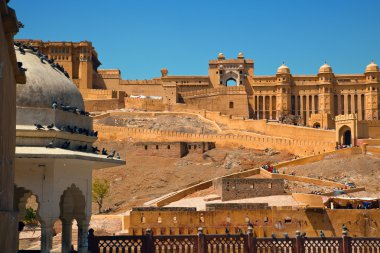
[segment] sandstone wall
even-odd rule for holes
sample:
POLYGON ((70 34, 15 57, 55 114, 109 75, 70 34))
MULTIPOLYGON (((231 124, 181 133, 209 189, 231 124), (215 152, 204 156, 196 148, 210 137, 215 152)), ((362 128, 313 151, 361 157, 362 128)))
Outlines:
POLYGON ((284 180, 280 179, 267 179, 247 178, 243 179, 239 178, 222 178, 214 181, 213 184, 214 188, 219 196, 221 196, 222 201, 250 198, 277 195, 281 195, 285 193, 284 188, 284 180))
POLYGON ((134 98, 126 97, 124 101, 125 101, 125 108, 132 109, 142 110, 151 111, 163 111, 165 108, 164 103, 163 105, 162 99, 152 99, 144 98, 146 99, 140 98, 134 98))
POLYGON ((111 110, 119 109, 124 108, 122 103, 120 103, 119 99, 115 98, 111 99, 101 99, 95 100, 97 99, 88 100, 84 100, 85 110, 89 112, 97 112, 111 110))
POLYGON ((372 229, 372 223, 367 220, 375 221, 380 219, 380 211, 377 209, 368 209, 370 210, 358 209, 347 210, 341 209, 310 209, 286 207, 279 208, 273 207, 268 209, 250 210, 232 209, 226 210, 204 211, 183 211, 179 210, 167 211, 158 209, 149 211, 132 211, 129 216, 124 216, 124 229, 127 229, 131 235, 140 235, 145 233, 146 228, 151 228, 154 235, 193 234, 197 234, 197 227, 203 227, 206 234, 224 234, 227 226, 231 233, 238 233, 239 227, 245 233, 247 232, 248 222, 252 223, 254 228, 254 232, 257 237, 270 237, 273 232, 279 237, 283 237, 283 233, 286 232, 291 236, 295 236, 295 231, 306 232, 307 236, 312 237, 319 237, 319 233, 322 229, 327 237, 334 236, 341 236, 342 230, 341 225, 345 223, 349 230, 350 236, 357 237, 380 237, 380 230, 376 229, 372 229))
POLYGON ((248 104, 248 100, 244 85, 235 87, 225 87, 206 89, 199 90, 186 92, 181 93, 180 95, 183 99, 184 103, 191 108, 203 109, 213 111, 217 111, 225 114, 244 117, 249 118, 248 104))
POLYGON ((162 142, 163 143, 155 142, 144 142, 140 143, 136 143, 136 150, 138 155, 145 156, 160 156, 165 157, 180 158, 187 154, 187 150, 186 143, 178 142, 166 142, 168 143, 162 142))
POLYGON ((298 155, 302 156, 334 150, 332 143, 322 141, 304 140, 295 140, 269 136, 235 135, 213 134, 196 134, 177 132, 172 131, 152 130, 139 128, 117 127, 94 124, 94 128, 99 132, 99 140, 128 140, 133 139, 149 141, 170 142, 182 141, 185 142, 215 142, 217 146, 234 148, 241 146, 262 150, 268 148, 289 152, 298 155))

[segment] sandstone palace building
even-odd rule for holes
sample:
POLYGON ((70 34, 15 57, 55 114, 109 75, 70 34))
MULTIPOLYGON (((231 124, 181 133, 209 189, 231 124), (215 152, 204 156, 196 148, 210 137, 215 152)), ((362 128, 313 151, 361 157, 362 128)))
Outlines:
MULTIPOLYGON (((187 108, 195 108, 216 111, 226 115, 241 117, 245 119, 264 119, 318 128, 335 129, 335 117, 339 115, 354 115, 349 119, 367 124, 379 120, 379 92, 380 76, 379 67, 373 61, 364 68, 364 73, 356 74, 335 74, 331 66, 325 63, 317 70, 315 75, 297 75, 292 73, 289 67, 283 64, 279 67, 274 75, 262 76, 256 76, 254 72, 254 60, 245 58, 241 52, 235 59, 227 59, 221 52, 216 59, 209 61, 208 76, 172 76, 167 69, 163 68, 159 77, 148 80, 123 80, 119 69, 97 69, 100 65, 96 51, 90 42, 85 41, 77 43, 69 42, 45 42, 37 40, 18 40, 24 43, 28 43, 42 50, 48 57, 54 59, 65 68, 72 80, 82 92, 85 98, 95 94, 98 98, 102 96, 100 90, 114 91, 112 97, 125 97, 127 104, 129 98, 144 98, 145 105, 159 105, 167 109, 174 105, 185 104, 187 108)), ((368 137, 368 130, 361 130, 359 126, 357 131, 352 135, 368 137)), ((344 142, 351 145, 351 131, 344 142)))

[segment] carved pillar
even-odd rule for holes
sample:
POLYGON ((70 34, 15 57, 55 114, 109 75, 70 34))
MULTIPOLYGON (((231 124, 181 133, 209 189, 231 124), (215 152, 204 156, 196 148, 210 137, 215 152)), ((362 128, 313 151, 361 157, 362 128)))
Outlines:
POLYGON ((348 95, 346 94, 344 94, 344 114, 348 114, 348 95))
POLYGON ((309 115, 310 111, 310 107, 309 109, 310 105, 309 98, 311 96, 307 95, 306 96, 306 117, 305 121, 307 125, 308 124, 307 122, 309 121, 310 113, 309 115))
POLYGON ((269 98, 269 119, 272 119, 272 95, 270 95, 269 98))
POLYGON ((87 233, 89 225, 89 222, 86 220, 82 221, 78 221, 77 226, 78 224, 78 253, 87 253, 88 251, 88 246, 87 233))
POLYGON ((304 96, 300 95, 300 111, 301 121, 303 125, 305 121, 303 111, 304 106, 303 103, 303 97, 304 96))
POLYGON ((341 101, 341 95, 340 94, 337 96, 338 100, 338 104, 337 109, 338 107, 337 115, 335 116, 342 114, 341 101))
POLYGON ((261 97, 263 97, 263 117, 261 118, 266 119, 266 105, 265 100, 266 96, 265 95, 261 97))
POLYGON ((362 109, 362 108, 361 93, 360 95, 359 93, 357 97, 358 103, 358 120, 363 120, 362 109))
POLYGON ((42 218, 41 221, 41 253, 50 253, 51 249, 52 249, 53 229, 54 219, 50 218, 42 218))
POLYGON ((315 97, 316 96, 312 95, 312 114, 315 114, 315 97))
POLYGON ((62 219, 62 253, 69 253, 71 249, 72 241, 72 221, 71 219, 67 220, 66 219, 62 219))

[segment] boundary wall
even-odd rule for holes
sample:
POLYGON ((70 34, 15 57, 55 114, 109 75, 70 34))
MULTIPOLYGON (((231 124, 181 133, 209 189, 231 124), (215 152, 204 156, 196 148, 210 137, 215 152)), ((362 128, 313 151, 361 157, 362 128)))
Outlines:
MULTIPOLYGON (((274 174, 262 169, 258 168, 254 168, 252 169, 235 173, 205 181, 186 188, 165 196, 156 202, 156 206, 161 207, 167 205, 171 203, 179 200, 195 192, 209 188, 213 186, 213 181, 223 178, 244 178, 252 176, 259 174, 263 174, 271 178, 279 178, 286 179, 290 181, 296 181, 314 184, 323 186, 343 188, 346 186, 338 182, 327 180, 323 180, 312 178, 288 175, 286 174, 274 174)), ((362 154, 362 148, 348 148, 346 149, 338 150, 327 152, 323 154, 315 155, 293 160, 289 161, 282 162, 275 166, 276 169, 281 168, 302 165, 319 161, 326 159, 329 159, 341 156, 347 156, 357 154, 362 154)))
POLYGON ((296 155, 303 156, 334 150, 334 146, 329 142, 306 140, 296 140, 270 136, 235 135, 217 134, 196 134, 170 131, 145 129, 139 128, 121 127, 109 126, 94 124, 94 129, 99 132, 98 138, 101 140, 126 140, 135 139, 147 141, 170 142, 184 141, 185 142, 215 142, 217 146, 228 147, 237 147, 242 146, 249 148, 262 150, 268 148, 289 152, 296 155))

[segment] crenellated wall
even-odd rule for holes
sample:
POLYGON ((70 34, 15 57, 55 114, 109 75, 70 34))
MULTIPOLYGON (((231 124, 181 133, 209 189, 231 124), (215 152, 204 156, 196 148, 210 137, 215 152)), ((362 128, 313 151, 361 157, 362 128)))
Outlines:
POLYGON ((330 142, 307 140, 296 140, 270 136, 252 135, 244 135, 208 134, 196 134, 177 132, 172 131, 154 130, 138 128, 117 127, 94 124, 94 128, 99 132, 99 140, 124 140, 135 139, 147 141, 160 141, 164 142, 173 141, 198 142, 215 142, 217 146, 228 147, 236 147, 243 146, 247 148, 261 149, 270 148, 289 152, 301 156, 303 156, 326 151, 334 150, 334 142, 330 142))

